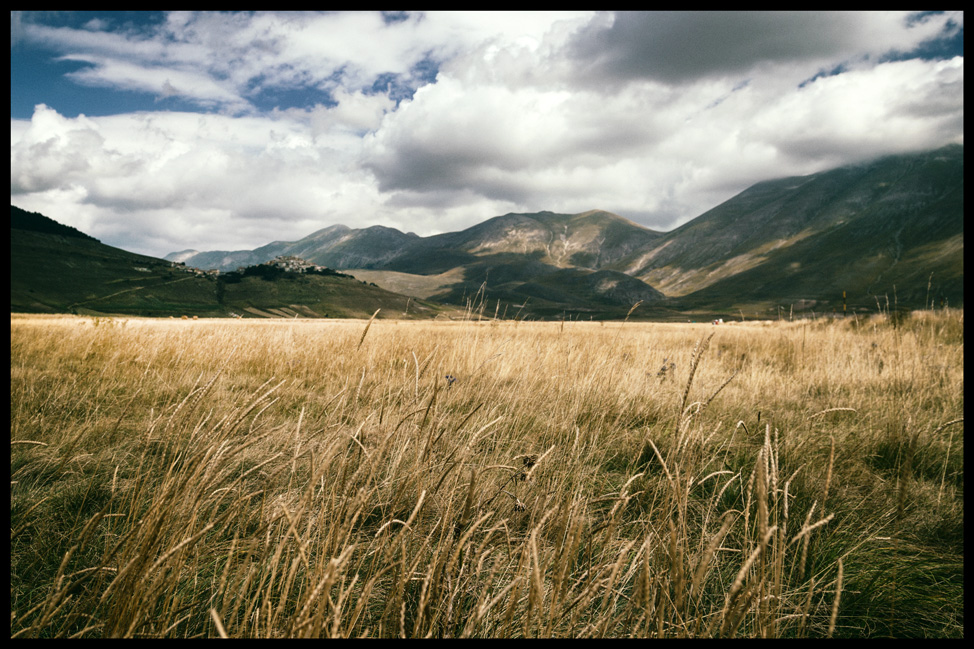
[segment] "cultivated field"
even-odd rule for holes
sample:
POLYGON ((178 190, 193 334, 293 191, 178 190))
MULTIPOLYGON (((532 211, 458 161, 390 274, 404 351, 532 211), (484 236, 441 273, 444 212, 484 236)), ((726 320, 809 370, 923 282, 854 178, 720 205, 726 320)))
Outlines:
POLYGON ((702 324, 248 320, 165 320, 11 316, 11 635, 16 637, 581 636, 963 637, 963 311, 952 310, 832 321, 702 324))

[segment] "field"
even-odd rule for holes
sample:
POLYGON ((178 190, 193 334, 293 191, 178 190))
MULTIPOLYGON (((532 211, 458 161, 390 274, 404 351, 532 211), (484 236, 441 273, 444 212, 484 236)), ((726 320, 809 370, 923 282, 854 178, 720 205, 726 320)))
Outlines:
POLYGON ((940 310, 833 320, 692 324, 620 322, 430 322, 382 320, 167 320, 11 315, 11 635, 17 637, 963 637, 963 311, 940 310))

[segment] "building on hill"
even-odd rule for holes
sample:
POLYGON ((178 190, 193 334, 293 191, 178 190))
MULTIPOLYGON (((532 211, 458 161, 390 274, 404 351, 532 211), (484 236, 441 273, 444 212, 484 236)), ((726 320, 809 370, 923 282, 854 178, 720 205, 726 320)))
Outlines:
POLYGON ((289 272, 304 273, 311 271, 320 272, 328 270, 326 267, 313 264, 301 258, 295 256, 287 255, 285 256, 279 256, 268 262, 265 262, 265 265, 273 266, 289 272))

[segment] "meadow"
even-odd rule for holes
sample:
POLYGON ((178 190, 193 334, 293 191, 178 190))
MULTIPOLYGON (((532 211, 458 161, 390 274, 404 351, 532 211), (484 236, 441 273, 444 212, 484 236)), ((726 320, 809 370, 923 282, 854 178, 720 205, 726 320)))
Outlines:
POLYGON ((11 315, 11 637, 963 637, 963 310, 819 320, 709 323, 447 321, 187 320, 11 315))

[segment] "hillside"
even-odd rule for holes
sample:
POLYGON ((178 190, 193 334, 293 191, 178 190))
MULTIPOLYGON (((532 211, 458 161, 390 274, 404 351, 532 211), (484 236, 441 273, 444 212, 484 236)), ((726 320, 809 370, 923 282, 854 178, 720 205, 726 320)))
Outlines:
POLYGON ((98 240, 72 227, 61 224, 38 213, 30 212, 11 206, 10 225, 12 230, 27 231, 78 239, 100 243, 98 240))
POLYGON ((468 263, 491 255, 516 254, 555 268, 578 268, 595 270, 619 260, 633 251, 654 241, 661 235, 608 212, 593 210, 577 214, 557 214, 550 212, 523 214, 512 213, 492 218, 464 230, 419 239, 384 265, 391 270, 420 273, 441 272, 445 261, 468 263))
POLYGON ((727 306, 729 296, 741 302, 841 304, 841 292, 846 291, 852 304, 875 307, 876 296, 894 295, 918 308, 923 306, 932 272, 930 299, 946 298, 952 305, 963 303, 963 147, 955 145, 932 152, 891 157, 807 176, 761 182, 673 231, 613 267, 655 285, 685 305, 727 306))
POLYGON ((353 229, 343 225, 332 225, 294 242, 277 241, 252 250, 224 251, 204 251, 188 250, 167 254, 163 259, 181 262, 198 268, 232 271, 240 267, 260 264, 280 256, 290 255, 302 258, 314 263, 336 268, 366 268, 389 261, 419 237, 414 234, 405 234, 393 228, 374 226, 363 229, 353 229))
POLYGON ((103 244, 92 238, 38 214, 25 219, 24 211, 11 205, 11 312, 117 314, 151 316, 199 316, 224 317, 236 314, 245 317, 369 317, 379 308, 381 317, 403 317, 408 302, 409 317, 431 317, 440 311, 435 305, 391 292, 348 276, 283 273, 269 277, 208 274, 164 260, 132 253, 103 244))

